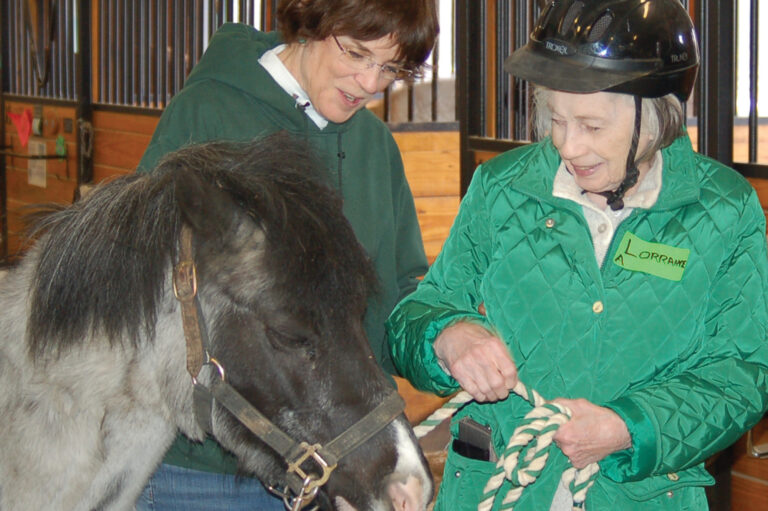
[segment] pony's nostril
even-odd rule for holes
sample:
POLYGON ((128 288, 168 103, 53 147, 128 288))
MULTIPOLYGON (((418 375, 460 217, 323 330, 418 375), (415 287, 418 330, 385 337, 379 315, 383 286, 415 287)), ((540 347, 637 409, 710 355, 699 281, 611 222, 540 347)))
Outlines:
POLYGON ((394 481, 389 484, 387 488, 387 492, 392 502, 393 511, 423 511, 427 504, 424 500, 424 486, 422 480, 414 476, 409 476, 404 482, 400 481, 394 481))

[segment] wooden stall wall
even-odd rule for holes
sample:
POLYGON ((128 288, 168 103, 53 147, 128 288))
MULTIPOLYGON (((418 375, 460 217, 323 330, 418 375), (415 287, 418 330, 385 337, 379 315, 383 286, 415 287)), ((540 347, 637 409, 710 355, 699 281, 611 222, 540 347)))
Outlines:
MULTIPOLYGON (((746 436, 740 439, 734 446, 734 462, 731 472, 732 492, 731 505, 732 511, 768 510, 768 459, 758 459, 748 454, 746 446, 746 436)), ((768 418, 764 418, 753 430, 753 440, 755 444, 768 448, 768 418)))
POLYGON ((458 211, 460 179, 459 170, 459 132, 397 132, 393 134, 402 156, 407 178, 413 192, 428 261, 432 263, 439 252, 458 211))
MULTIPOLYGON (((397 132, 393 135, 401 150, 407 176, 413 190, 428 259, 432 262, 440 249, 458 209, 459 189, 458 132, 397 132)), ((43 106, 44 127, 42 137, 31 137, 31 141, 44 140, 49 154, 54 152, 57 136, 63 135, 67 143, 67 159, 47 160, 47 185, 44 189, 27 183, 28 159, 7 157, 8 185, 9 254, 19 251, 21 241, 20 218, 25 206, 41 202, 69 203, 74 199, 77 182, 75 173, 76 165, 75 142, 73 133, 64 133, 64 121, 73 122, 75 109, 67 107, 43 106)), ((95 111, 93 117, 93 184, 115 176, 133 173, 157 125, 158 117, 111 111, 95 111)), ((8 116, 6 116, 6 143, 13 151, 26 154, 28 149, 22 147, 8 116)), ((26 108, 33 108, 32 104, 8 102, 8 112, 20 113, 26 108)))
POLYGON ((95 111, 93 117, 94 135, 93 164, 94 184, 115 176, 129 174, 134 172, 149 142, 160 117, 149 115, 140 115, 110 111, 95 111))
MULTIPOLYGON (((407 178, 412 189, 429 262, 433 261, 439 251, 458 210, 459 198, 459 161, 458 132, 414 132, 406 131, 393 134, 401 151, 407 178)), ((99 182, 110 177, 133 172, 149 142, 158 120, 155 116, 96 111, 94 115, 94 148, 93 152, 94 182, 99 182)))
POLYGON ((5 132, 4 149, 11 154, 5 156, 6 168, 6 188, 8 235, 8 254, 14 254, 23 248, 24 214, 29 211, 29 206, 44 203, 71 203, 75 196, 77 181, 77 159, 74 123, 75 115, 74 107, 6 100, 5 132), (41 109, 40 135, 30 135, 27 142, 23 145, 17 130, 11 119, 11 114, 23 115, 26 110, 32 112, 36 108, 41 109), (30 146, 44 145, 44 154, 56 155, 58 137, 62 138, 65 153, 63 157, 35 160, 23 157, 30 154, 30 146), (37 168, 34 175, 30 175, 30 163, 37 168), (44 173, 39 171, 44 167, 44 173))

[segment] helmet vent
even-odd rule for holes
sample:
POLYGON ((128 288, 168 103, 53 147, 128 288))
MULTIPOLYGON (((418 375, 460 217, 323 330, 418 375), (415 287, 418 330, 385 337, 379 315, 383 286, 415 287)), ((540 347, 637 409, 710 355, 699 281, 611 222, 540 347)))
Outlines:
POLYGON ((613 20, 613 15, 609 12, 604 12, 594 23, 587 39, 588 43, 593 43, 597 41, 602 39, 613 20))
POLYGON ((583 2, 577 1, 571 5, 563 19, 563 21, 560 30, 560 34, 563 35, 570 29, 574 21, 580 14, 584 6, 583 2))

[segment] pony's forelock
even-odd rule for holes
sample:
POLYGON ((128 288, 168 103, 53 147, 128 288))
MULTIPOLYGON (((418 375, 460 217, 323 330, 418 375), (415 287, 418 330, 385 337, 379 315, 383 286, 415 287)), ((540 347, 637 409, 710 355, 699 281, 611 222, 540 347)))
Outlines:
POLYGON ((46 216, 37 224, 43 235, 36 250, 39 254, 32 289, 32 304, 28 327, 31 350, 38 352, 63 349, 97 333, 105 333, 112 343, 136 342, 153 337, 159 306, 169 288, 168 272, 175 259, 181 218, 174 194, 173 180, 188 178, 190 172, 227 193, 244 214, 258 223, 266 234, 265 266, 278 292, 306 297, 301 306, 310 311, 328 310, 327 304, 345 301, 363 309, 368 292, 375 287, 375 273, 341 212, 341 202, 336 193, 319 182, 319 164, 305 144, 281 133, 253 142, 212 142, 183 148, 163 159, 152 174, 126 176, 96 188, 90 195, 70 207, 46 216))

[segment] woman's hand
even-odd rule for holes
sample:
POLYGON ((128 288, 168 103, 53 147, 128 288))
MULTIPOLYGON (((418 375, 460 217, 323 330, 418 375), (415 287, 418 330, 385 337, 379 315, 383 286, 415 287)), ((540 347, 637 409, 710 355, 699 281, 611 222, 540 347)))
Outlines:
POLYGON ((467 322, 459 322, 444 329, 437 337, 433 346, 437 356, 460 385, 478 402, 495 401, 506 398, 517 382, 517 369, 506 346, 501 340, 479 325, 467 322))
POLYGON ((584 399, 578 399, 574 400, 559 398, 554 400, 558 404, 568 407, 572 413, 571 419, 560 427, 553 437, 553 441, 557 444, 575 468, 581 469, 594 462, 598 462, 613 452, 631 447, 631 437, 624 421, 615 412, 608 408, 598 406, 584 399))

